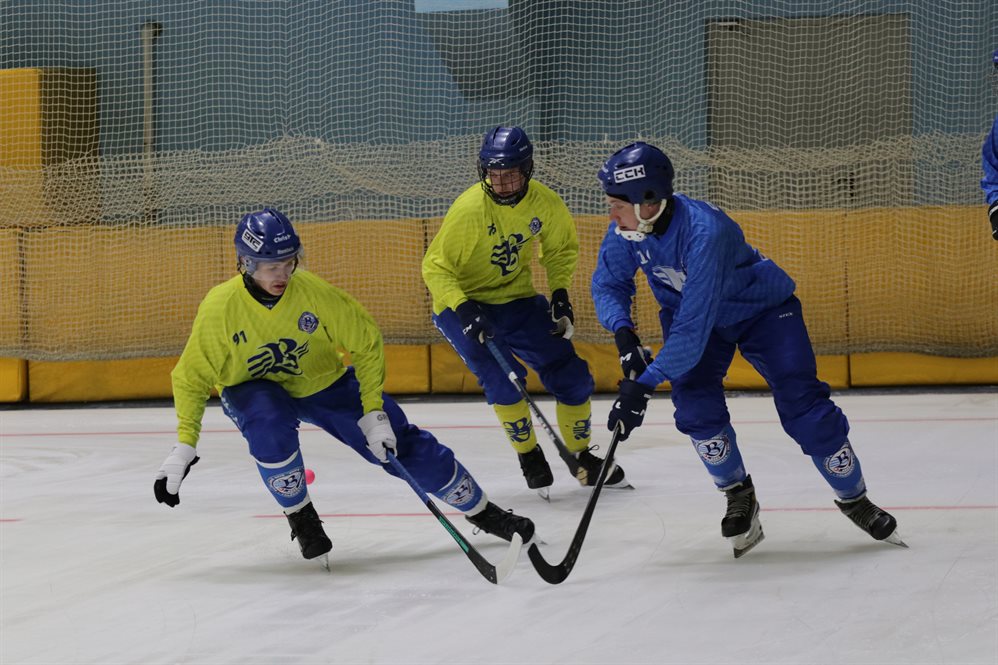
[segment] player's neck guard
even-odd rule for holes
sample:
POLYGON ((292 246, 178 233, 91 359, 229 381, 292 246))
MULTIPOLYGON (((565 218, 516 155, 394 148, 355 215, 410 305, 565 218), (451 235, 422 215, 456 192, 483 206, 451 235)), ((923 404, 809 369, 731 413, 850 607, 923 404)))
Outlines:
POLYGON ((640 204, 633 204, 638 224, 636 230, 622 230, 618 227, 614 228, 616 233, 631 242, 642 242, 650 234, 661 235, 667 230, 672 214, 672 199, 670 198, 660 206, 658 211, 649 219, 642 218, 640 212, 640 204))
POLYGON ((247 290, 253 298, 265 306, 269 309, 273 308, 283 295, 274 295, 269 293, 260 287, 250 273, 243 272, 242 275, 244 284, 247 290))

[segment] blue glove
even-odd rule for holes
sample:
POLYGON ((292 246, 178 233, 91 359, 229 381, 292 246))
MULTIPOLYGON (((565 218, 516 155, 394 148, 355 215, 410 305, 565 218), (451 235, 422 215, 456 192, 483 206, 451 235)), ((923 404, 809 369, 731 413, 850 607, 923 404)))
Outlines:
POLYGON ((619 354, 619 359, 624 378, 634 380, 638 379, 652 362, 652 357, 649 349, 643 346, 635 332, 630 328, 619 328, 614 335, 619 354))
POLYGON ((494 335, 494 329, 477 303, 473 301, 469 300, 458 305, 455 311, 461 323, 463 334, 469 338, 483 345, 486 339, 491 339, 494 335))
POLYGON ((620 427, 620 440, 624 441, 628 438, 631 432, 642 424, 648 402, 654 389, 635 380, 623 379, 619 385, 618 399, 614 402, 609 415, 607 427, 611 432, 620 427))
POLYGON ((574 330, 574 314, 566 289, 556 289, 552 294, 550 305, 550 312, 551 318, 556 327, 552 332, 552 336, 559 336, 569 340, 573 336, 574 330))

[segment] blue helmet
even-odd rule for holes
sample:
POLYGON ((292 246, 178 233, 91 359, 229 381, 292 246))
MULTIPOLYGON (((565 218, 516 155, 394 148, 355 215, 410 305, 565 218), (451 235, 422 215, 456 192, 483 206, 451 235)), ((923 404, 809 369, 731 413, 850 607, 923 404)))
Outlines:
POLYGON ((643 142, 634 142, 615 152, 603 165, 597 174, 605 194, 637 205, 659 201, 668 200, 673 194, 674 167, 668 157, 659 148, 643 142))
POLYGON ((533 168, 533 147, 525 131, 519 127, 496 126, 485 133, 479 153, 478 171, 485 190, 494 201, 501 205, 516 205, 526 195, 533 168), (488 176, 488 169, 512 169, 517 167, 524 176, 524 185, 513 194, 501 196, 494 190, 488 176))
POLYGON ((236 230, 234 241, 241 268, 248 274, 254 273, 258 262, 281 261, 291 257, 301 257, 301 242, 288 217, 278 210, 269 208, 246 214, 240 221, 236 230))

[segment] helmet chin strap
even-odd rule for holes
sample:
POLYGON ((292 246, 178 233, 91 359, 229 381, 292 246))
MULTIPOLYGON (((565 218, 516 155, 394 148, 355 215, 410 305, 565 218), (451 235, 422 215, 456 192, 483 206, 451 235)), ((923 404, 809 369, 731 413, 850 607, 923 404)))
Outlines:
POLYGON ((665 201, 661 201, 657 212, 651 218, 646 219, 641 216, 640 209, 641 204, 633 204, 636 218, 638 222, 636 230, 621 230, 619 226, 615 228, 615 232, 629 241, 634 242, 642 242, 653 230, 655 223, 667 208, 668 206, 665 201))

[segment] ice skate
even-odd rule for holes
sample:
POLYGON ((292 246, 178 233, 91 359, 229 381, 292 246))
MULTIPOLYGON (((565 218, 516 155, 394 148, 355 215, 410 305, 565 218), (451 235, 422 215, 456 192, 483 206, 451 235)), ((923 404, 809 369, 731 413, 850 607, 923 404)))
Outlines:
POLYGON ((840 510, 855 524, 870 535, 876 540, 883 541, 902 547, 908 547, 897 533, 897 523, 894 517, 871 502, 864 493, 857 498, 845 501, 834 501, 840 510))
POLYGON ((485 509, 473 516, 466 516, 467 520, 478 529, 511 542, 514 533, 519 534, 524 544, 529 543, 534 536, 535 527, 531 520, 517 515, 511 511, 505 511, 490 501, 485 509))
POLYGON ((322 522, 311 501, 302 508, 286 516, 291 527, 291 540, 297 539, 303 557, 309 560, 323 557, 320 561, 328 571, 329 567, 327 553, 331 550, 332 544, 321 526, 322 522))
POLYGON ((540 446, 536 444, 533 449, 525 453, 518 453, 519 463, 528 487, 537 490, 539 495, 545 500, 549 500, 550 487, 553 483, 553 474, 540 446))
POLYGON ((727 496, 727 506, 726 513, 721 522, 722 536, 728 539, 733 548, 734 559, 740 558, 765 538, 758 515, 761 508, 756 499, 751 476, 747 476, 743 481, 721 489, 727 496))
MULTIPOLYGON (((575 475, 581 486, 595 486, 604 460, 594 455, 587 449, 574 455, 579 465, 575 475)), ((604 486, 605 488, 622 489, 635 489, 626 478, 624 470, 612 460, 604 486)))

